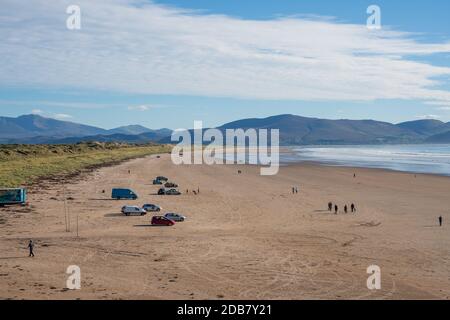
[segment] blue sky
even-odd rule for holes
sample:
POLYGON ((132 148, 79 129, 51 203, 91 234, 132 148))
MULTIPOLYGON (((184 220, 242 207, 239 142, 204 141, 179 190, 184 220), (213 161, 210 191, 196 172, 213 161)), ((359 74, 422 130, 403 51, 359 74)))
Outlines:
POLYGON ((0 116, 11 116, 32 113, 109 128, 129 124, 139 124, 153 128, 165 127, 174 128, 191 127, 194 120, 203 120, 207 127, 246 117, 262 117, 284 113, 326 118, 374 119, 393 122, 426 118, 450 121, 450 25, 447 15, 450 10, 449 1, 370 1, 230 0, 222 1, 200 0, 181 1, 107 0, 92 1, 80 0, 82 30, 67 30, 65 8, 74 1, 6 0, 0 15, 0 36, 5 40, 0 46, 0 116), (370 30, 365 27, 368 15, 365 9, 373 3, 381 8, 381 30, 370 30))

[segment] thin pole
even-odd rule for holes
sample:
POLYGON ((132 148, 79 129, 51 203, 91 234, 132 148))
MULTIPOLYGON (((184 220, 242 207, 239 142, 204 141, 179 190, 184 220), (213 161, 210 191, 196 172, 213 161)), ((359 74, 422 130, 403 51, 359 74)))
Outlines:
POLYGON ((66 206, 65 197, 65 189, 64 182, 62 182, 63 186, 63 190, 64 202, 64 207, 65 223, 65 231, 68 232, 67 214, 66 206))
POLYGON ((68 210, 67 204, 67 200, 65 184, 63 181, 63 189, 64 203, 64 207, 66 218, 66 232, 70 232, 70 214, 68 210))

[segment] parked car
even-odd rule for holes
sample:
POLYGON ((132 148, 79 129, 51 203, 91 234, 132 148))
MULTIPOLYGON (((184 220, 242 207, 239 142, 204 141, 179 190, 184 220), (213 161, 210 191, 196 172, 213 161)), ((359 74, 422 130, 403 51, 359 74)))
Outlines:
POLYGON ((24 204, 26 203, 27 195, 26 189, 22 188, 7 188, 5 189, 0 189, 0 206, 14 204, 24 204))
POLYGON ((147 211, 137 206, 123 206, 121 210, 123 214, 128 215, 126 216, 133 215, 140 215, 138 216, 146 215, 147 213, 147 211))
POLYGON ((167 182, 163 185, 167 188, 176 188, 179 186, 175 183, 171 182, 167 182))
POLYGON ((181 192, 177 191, 179 190, 173 189, 168 189, 170 190, 166 190, 165 193, 167 195, 181 195, 181 192))
POLYGON ((158 205, 152 204, 144 204, 142 208, 147 212, 157 212, 161 211, 161 209, 158 205))
POLYGON ((132 199, 134 200, 138 198, 137 194, 132 190, 131 189, 115 188, 113 189, 112 190, 112 198, 120 200, 121 199, 132 199))
POLYGON ((151 222, 152 225, 170 226, 174 225, 175 223, 174 221, 167 218, 163 216, 153 216, 151 222))
POLYGON ((169 179, 167 177, 161 176, 157 176, 155 180, 166 181, 166 183, 169 179))
POLYGON ((165 217, 176 222, 181 222, 185 221, 186 217, 180 214, 174 213, 167 213, 163 216, 165 217))
POLYGON ((163 183, 163 181, 156 179, 154 180, 153 181, 153 185, 162 185, 163 183))

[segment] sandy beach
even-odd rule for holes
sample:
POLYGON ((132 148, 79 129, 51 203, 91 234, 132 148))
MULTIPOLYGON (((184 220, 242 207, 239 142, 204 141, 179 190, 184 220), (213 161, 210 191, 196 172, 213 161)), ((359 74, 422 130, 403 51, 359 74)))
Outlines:
POLYGON ((170 160, 170 154, 137 159, 112 167, 101 168, 66 182, 67 205, 70 213, 71 232, 65 232, 64 197, 63 185, 60 180, 42 182, 29 191, 29 207, 0 207, 0 299, 419 299, 450 299, 450 178, 446 177, 371 169, 359 169, 303 164, 281 167, 277 176, 260 176, 258 166, 232 165, 206 165, 174 166, 170 160), (140 217, 126 217, 119 212, 124 204, 139 205, 154 203, 162 206, 164 212, 176 212, 187 216, 187 220, 172 227, 150 227, 151 214, 140 217), (158 175, 165 175, 180 185, 181 196, 158 196, 151 180, 158 175), (130 187, 141 196, 137 201, 109 200, 112 187, 130 187), (81 290, 66 290, 67 270, 68 265, 78 265, 81 269, 81 290), (368 290, 366 268, 376 264, 381 268, 382 290, 368 290), (31 237, 36 243, 35 258, 29 258, 26 246, 31 237), (339 215, 327 211, 328 201, 339 204, 339 215), (343 213, 343 205, 356 204, 357 214, 343 213), (437 221, 439 215, 443 215, 444 225, 439 227, 437 221), (298 186, 299 194, 292 194, 292 186, 298 186), (200 194, 194 195, 192 191, 200 188, 200 194), (77 215, 79 238, 76 233, 77 215))

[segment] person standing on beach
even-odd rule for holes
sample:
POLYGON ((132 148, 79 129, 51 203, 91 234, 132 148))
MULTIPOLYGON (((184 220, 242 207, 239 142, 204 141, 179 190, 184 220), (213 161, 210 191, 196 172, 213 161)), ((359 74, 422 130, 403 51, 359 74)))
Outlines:
POLYGON ((347 213, 348 212, 348 208, 346 204, 344 207, 344 212, 347 213))
POLYGON ((29 252, 29 257, 33 257, 35 256, 33 250, 34 248, 34 244, 32 240, 30 238, 28 246, 29 252))
POLYGON ((336 205, 334 206, 335 212, 336 215, 338 212, 338 206, 336 205))
POLYGON ((442 226, 443 219, 442 216, 439 216, 438 220, 439 222, 439 226, 442 226))
POLYGON ((332 202, 329 202, 328 205, 328 211, 330 211, 331 213, 333 205, 332 202))
POLYGON ((352 213, 357 211, 356 210, 356 209, 354 204, 352 202, 351 207, 351 211, 352 213))

